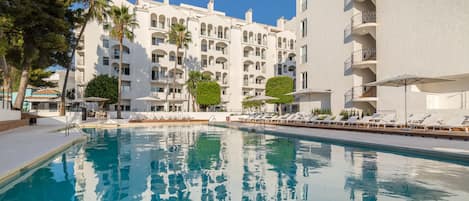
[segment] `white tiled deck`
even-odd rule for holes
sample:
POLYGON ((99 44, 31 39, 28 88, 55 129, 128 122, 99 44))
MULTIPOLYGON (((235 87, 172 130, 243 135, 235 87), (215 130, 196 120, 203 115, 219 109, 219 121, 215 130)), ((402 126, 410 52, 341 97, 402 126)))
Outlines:
POLYGON ((48 124, 47 125, 27 126, 7 131, 0 133, 0 181, 16 173, 23 168, 32 165, 39 160, 49 156, 55 152, 64 148, 80 140, 84 139, 83 135, 75 129, 75 132, 70 132, 70 135, 66 136, 65 135, 64 131, 58 132, 56 131, 65 126, 58 124, 54 125, 48 124))
POLYGON ((256 124, 250 124, 233 122, 231 123, 221 123, 221 125, 248 130, 255 129, 256 131, 271 134, 279 134, 283 136, 302 137, 319 140, 349 144, 354 145, 374 147, 397 151, 403 151, 411 153, 416 153, 424 155, 456 160, 461 159, 469 162, 469 141, 427 138, 395 135, 350 131, 331 130, 284 126, 280 126, 256 124))

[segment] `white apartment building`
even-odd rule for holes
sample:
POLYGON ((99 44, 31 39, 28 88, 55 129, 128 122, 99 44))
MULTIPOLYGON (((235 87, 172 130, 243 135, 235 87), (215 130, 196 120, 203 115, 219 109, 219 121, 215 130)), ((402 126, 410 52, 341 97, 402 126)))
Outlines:
MULTIPOLYGON (((185 4, 173 5, 167 0, 162 2, 146 0, 139 0, 134 4, 130 3, 125 0, 113 0, 114 4, 128 6, 136 15, 139 27, 134 30, 135 38, 132 42, 124 40, 124 55, 123 80, 122 85, 124 110, 131 111, 141 111, 150 109, 154 111, 193 111, 184 84, 190 70, 197 70, 208 74, 219 83, 222 89, 222 103, 218 109, 229 111, 242 111, 242 101, 246 96, 264 95, 266 79, 274 76, 278 66, 285 66, 286 73, 294 72, 295 64, 295 25, 294 20, 288 21, 280 17, 276 26, 272 26, 253 22, 253 10, 248 10, 245 14, 245 19, 239 19, 227 16, 222 12, 214 10, 214 0, 209 0, 206 8, 197 7, 185 4), (185 24, 192 35, 192 41, 187 49, 183 49, 176 54, 176 46, 168 43, 168 33, 172 24, 179 22, 185 24), (157 97, 160 101, 146 102, 135 99, 147 96, 157 97), (177 86, 173 89, 173 79, 176 79, 177 86), (179 66, 174 70, 174 62, 179 66), (172 92, 176 94, 174 99, 172 92)), ((76 53, 76 77, 78 98, 82 96, 87 83, 97 75, 106 74, 117 76, 119 57, 118 42, 109 37, 108 33, 96 21, 87 25, 80 50, 76 53)))
POLYGON ((464 0, 297 0, 297 50, 299 57, 297 68, 297 95, 300 111, 308 112, 316 108, 331 109, 337 115, 343 108, 357 108, 365 112, 386 111, 394 111, 402 119, 404 112, 404 89, 388 87, 363 87, 368 83, 406 74, 428 77, 446 78, 453 80, 452 82, 410 86, 408 95, 409 113, 418 113, 432 111, 463 111, 468 109, 467 97, 469 86, 469 58, 467 54, 469 50, 469 1, 464 0))

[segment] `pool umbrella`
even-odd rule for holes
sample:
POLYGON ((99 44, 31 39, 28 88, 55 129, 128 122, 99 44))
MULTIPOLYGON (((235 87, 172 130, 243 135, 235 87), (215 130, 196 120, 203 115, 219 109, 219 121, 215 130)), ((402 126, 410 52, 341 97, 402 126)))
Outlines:
POLYGON ((81 99, 75 100, 78 102, 93 102, 97 103, 100 108, 104 105, 104 101, 105 102, 109 100, 108 98, 94 97, 86 97, 81 99), (101 103, 103 103, 103 104, 102 106, 101 103))
POLYGON ((423 77, 414 75, 402 74, 404 75, 400 75, 379 81, 374 82, 363 85, 366 86, 379 86, 400 87, 404 86, 405 100, 405 125, 407 128, 407 85, 423 84, 441 82, 453 81, 451 80, 439 78, 423 77))
POLYGON ((264 105, 266 102, 267 101, 274 100, 278 100, 278 98, 274 97, 267 96, 263 95, 258 95, 260 96, 255 96, 250 98, 244 101, 261 101, 264 105))
MULTIPOLYGON (((136 98, 136 100, 148 102, 157 101, 161 100, 160 99, 155 97, 148 96, 144 97, 136 98)), ((148 110, 148 106, 147 104, 147 108, 148 110)))
POLYGON ((278 100, 278 98, 274 97, 267 96, 261 95, 259 96, 252 97, 246 100, 249 101, 265 101, 274 100, 278 100))

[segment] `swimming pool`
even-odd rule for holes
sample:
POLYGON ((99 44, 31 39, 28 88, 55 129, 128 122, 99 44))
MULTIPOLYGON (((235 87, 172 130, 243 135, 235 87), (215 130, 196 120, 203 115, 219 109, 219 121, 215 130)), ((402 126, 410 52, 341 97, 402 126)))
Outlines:
POLYGON ((38 200, 110 200, 114 201, 127 200, 307 200, 334 201, 359 200, 363 201, 432 200, 444 200, 467 201, 469 197, 469 166, 368 149, 252 133, 231 129, 212 127, 201 125, 162 125, 157 127, 112 129, 108 130, 86 129, 91 136, 85 144, 75 146, 53 159, 24 178, 0 189, 0 200, 38 200))

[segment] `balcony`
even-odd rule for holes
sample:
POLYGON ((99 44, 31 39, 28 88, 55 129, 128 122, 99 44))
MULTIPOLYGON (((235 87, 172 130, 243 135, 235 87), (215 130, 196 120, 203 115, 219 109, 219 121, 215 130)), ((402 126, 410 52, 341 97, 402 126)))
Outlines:
POLYGON ((359 86, 361 87, 356 87, 352 88, 349 92, 350 93, 349 96, 350 97, 352 102, 356 103, 363 102, 369 103, 371 105, 375 108, 376 108, 376 103, 378 99, 377 96, 377 89, 375 86, 371 87, 362 86, 364 87, 359 86))
MULTIPOLYGON (((362 3, 368 0, 354 0, 357 2, 362 3)), ((376 0, 371 0, 371 1, 375 6, 376 4, 376 0)), ((346 0, 348 1, 350 0, 346 0)))
POLYGON ((352 68, 361 69, 369 68, 372 72, 376 73, 376 68, 377 60, 376 49, 372 48, 367 48, 369 49, 361 49, 353 52, 351 56, 351 64, 352 68))
POLYGON ((376 18, 376 12, 372 11, 368 12, 366 12, 355 14, 357 15, 352 16, 351 21, 352 34, 360 35, 364 35, 369 34, 375 39, 376 39, 376 25, 377 27, 376 18))
MULTIPOLYGON (((117 55, 112 54, 114 55, 110 55, 111 60, 112 58, 112 63, 119 63, 120 61, 120 55, 117 54, 117 55)), ((122 62, 125 63, 129 63, 130 61, 130 55, 125 53, 123 55, 122 62)))

